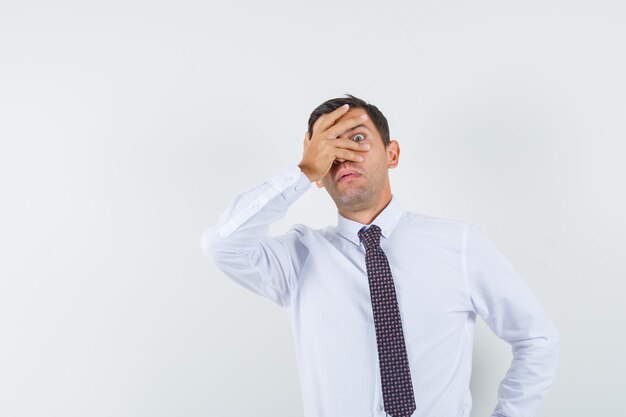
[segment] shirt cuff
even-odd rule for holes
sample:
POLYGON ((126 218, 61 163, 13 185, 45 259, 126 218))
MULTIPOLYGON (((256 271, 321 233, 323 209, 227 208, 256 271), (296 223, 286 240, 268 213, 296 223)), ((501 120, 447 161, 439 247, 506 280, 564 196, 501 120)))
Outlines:
POLYGON ((312 184, 306 175, 302 171, 299 166, 296 164, 291 166, 269 179, 269 183, 277 190, 278 190, 286 201, 290 204, 295 201, 310 188, 312 184))

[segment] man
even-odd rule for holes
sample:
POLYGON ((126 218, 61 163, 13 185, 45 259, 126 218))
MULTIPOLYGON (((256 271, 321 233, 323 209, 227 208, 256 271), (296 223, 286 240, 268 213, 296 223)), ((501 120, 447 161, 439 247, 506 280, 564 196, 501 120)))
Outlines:
POLYGON ((497 402, 492 417, 535 417, 554 377, 558 359, 559 334, 542 306, 508 261, 475 224, 402 211, 396 196, 392 194, 387 170, 398 166, 400 150, 397 140, 390 140, 387 120, 377 107, 351 95, 326 101, 313 111, 309 120, 302 161, 268 180, 237 195, 219 219, 203 233, 201 242, 204 253, 212 259, 224 273, 243 286, 274 301, 285 309, 294 335, 306 417, 424 416, 429 417, 469 417, 472 403, 469 388, 475 318, 479 314, 496 335, 511 344, 514 357, 509 369, 499 386, 497 402), (326 189, 338 208, 338 225, 316 230, 299 223, 282 236, 267 237, 269 225, 283 218, 289 206, 310 188, 312 182, 326 189))

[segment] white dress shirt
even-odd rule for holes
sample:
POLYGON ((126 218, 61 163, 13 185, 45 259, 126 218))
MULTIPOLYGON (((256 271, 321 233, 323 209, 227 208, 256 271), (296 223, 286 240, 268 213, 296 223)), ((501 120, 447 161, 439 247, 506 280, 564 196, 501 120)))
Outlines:
MULTIPOLYGON (((555 375, 558 359, 559 334, 545 310, 524 281, 476 224, 402 211, 396 195, 373 222, 382 229, 381 246, 388 258, 396 289, 417 408, 412 416, 435 417, 468 417, 473 402, 469 389, 475 319, 479 314, 493 332, 512 346, 513 360, 499 387, 493 417, 535 417, 555 375)), ((290 205, 312 186, 296 164, 259 185, 238 194, 215 223, 202 234, 201 245, 204 253, 232 280, 282 306, 288 318, 294 335, 305 417, 385 417, 374 324, 365 259, 365 249, 356 234, 364 225, 338 215, 338 225, 315 229, 297 223, 284 235, 267 237, 270 224, 283 218, 290 205)))

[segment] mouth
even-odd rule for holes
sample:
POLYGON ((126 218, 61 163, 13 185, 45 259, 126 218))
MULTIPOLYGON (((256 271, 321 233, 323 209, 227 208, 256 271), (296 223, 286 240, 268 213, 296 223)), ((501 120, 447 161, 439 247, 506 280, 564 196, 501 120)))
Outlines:
POLYGON ((347 173, 343 175, 337 180, 338 183, 341 182, 356 178, 360 176, 360 174, 356 173, 347 173))

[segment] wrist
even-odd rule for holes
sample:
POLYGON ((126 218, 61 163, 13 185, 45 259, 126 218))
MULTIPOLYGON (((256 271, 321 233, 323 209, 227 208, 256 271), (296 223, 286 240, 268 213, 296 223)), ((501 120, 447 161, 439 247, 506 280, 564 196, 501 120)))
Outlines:
POLYGON ((298 164, 298 166, 303 174, 308 178, 310 182, 314 182, 315 181, 311 172, 302 162, 298 164))

